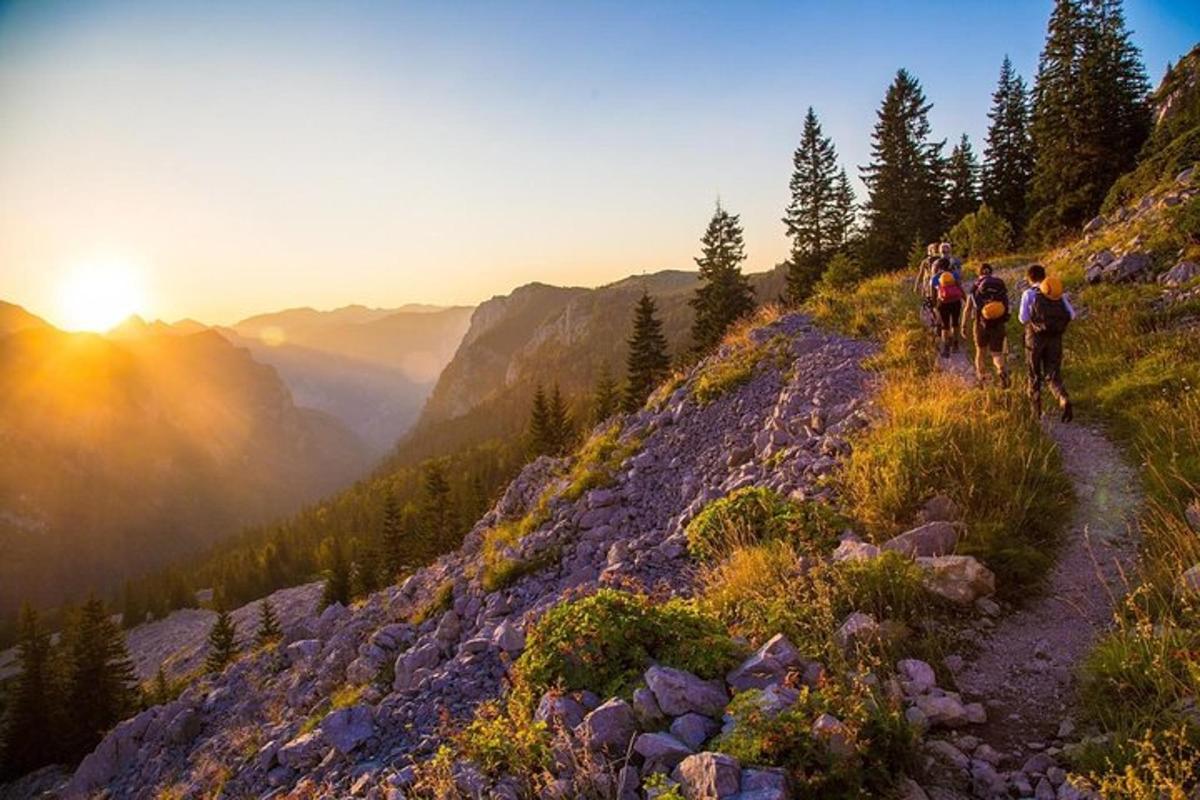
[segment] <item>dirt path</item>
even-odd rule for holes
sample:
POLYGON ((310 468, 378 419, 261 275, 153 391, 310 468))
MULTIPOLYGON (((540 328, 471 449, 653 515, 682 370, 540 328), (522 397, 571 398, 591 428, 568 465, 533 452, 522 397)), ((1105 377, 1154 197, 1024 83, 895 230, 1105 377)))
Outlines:
MULTIPOLYGON (((1011 754, 1017 762, 1054 741, 1063 720, 1070 718, 1073 701, 1075 669, 1101 631, 1109 625, 1114 604, 1124 592, 1125 580, 1137 555, 1132 526, 1141 498, 1138 475, 1102 432, 1078 423, 1065 425, 1047 416, 1044 426, 1059 447, 1066 472, 1075 488, 1076 504, 1055 564, 1043 587, 997 624, 980 651, 955 678, 964 696, 986 702, 990 721, 973 732, 1001 753, 1011 754)), ((973 381, 973 372, 964 353, 942 362, 944 367, 973 381)))

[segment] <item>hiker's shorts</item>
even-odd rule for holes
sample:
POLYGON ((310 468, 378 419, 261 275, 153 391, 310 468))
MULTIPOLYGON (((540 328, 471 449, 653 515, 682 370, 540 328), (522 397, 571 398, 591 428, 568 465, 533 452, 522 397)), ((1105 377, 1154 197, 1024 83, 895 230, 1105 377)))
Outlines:
POLYGON ((1002 324, 992 326, 982 325, 975 325, 974 334, 974 339, 976 347, 994 354, 1003 354, 1006 341, 1006 326, 1002 324))
POLYGON ((960 323, 962 311, 962 302, 952 302, 950 303, 938 304, 937 308, 939 324, 939 329, 945 331, 958 329, 960 323))

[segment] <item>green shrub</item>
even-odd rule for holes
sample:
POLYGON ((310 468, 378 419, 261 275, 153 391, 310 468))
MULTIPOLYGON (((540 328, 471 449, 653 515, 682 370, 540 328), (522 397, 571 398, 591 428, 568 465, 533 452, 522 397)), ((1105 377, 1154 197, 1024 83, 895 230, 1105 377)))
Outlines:
POLYGON ((591 437, 580 449, 572 465, 563 496, 570 501, 576 500, 588 491, 610 484, 616 472, 625 461, 640 451, 642 439, 632 436, 622 438, 623 428, 619 421, 614 421, 607 428, 591 437))
POLYGON ((644 595, 603 588, 592 595, 562 602, 547 612, 528 633, 525 649, 515 665, 516 681, 536 694, 556 685, 565 690, 589 689, 605 696, 626 694, 634 688, 651 662, 686 670, 709 679, 723 674, 736 663, 739 650, 717 620, 696 610, 691 604, 678 598, 660 602, 644 595))
POLYGON ((964 216, 951 230, 949 234, 950 239, 961 253, 974 259, 984 259, 1005 252, 1011 247, 1014 237, 1011 223, 996 213, 985 203, 975 212, 964 216))
POLYGON ((767 349, 763 346, 736 349, 726 357, 712 361, 705 365, 692 383, 691 392, 695 400, 702 404, 707 404, 729 391, 748 382, 752 378, 756 368, 767 355, 767 349))
POLYGON ((742 764, 783 768, 787 772, 794 794, 801 798, 857 798, 887 795, 896 777, 912 766, 917 737, 905 721, 900 707, 860 682, 830 683, 818 691, 802 687, 799 702, 774 716, 763 713, 757 689, 738 694, 726 711, 737 721, 732 730, 718 738, 714 748, 738 759, 742 764), (851 753, 836 755, 812 731, 812 724, 821 713, 830 713, 841 721, 851 753))
POLYGON ((512 695, 504 705, 494 700, 483 703, 476 708, 474 718, 455 739, 459 753, 491 776, 506 775, 529 778, 551 767, 551 737, 546 723, 534 719, 531 712, 536 703, 529 698, 512 695))
POLYGON ((801 545, 820 548, 832 545, 847 523, 846 519, 824 503, 792 501, 767 488, 754 486, 742 488, 709 504, 691 520, 686 529, 689 553, 700 561, 714 560, 725 556, 738 546, 773 540, 785 540, 801 545))

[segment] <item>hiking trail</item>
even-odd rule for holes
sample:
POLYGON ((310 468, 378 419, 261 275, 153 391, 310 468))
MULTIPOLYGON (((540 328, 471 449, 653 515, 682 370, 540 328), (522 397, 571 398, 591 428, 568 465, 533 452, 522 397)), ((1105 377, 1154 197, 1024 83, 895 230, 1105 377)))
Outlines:
MULTIPOLYGON (((1137 472, 1101 431, 1082 423, 1060 423, 1051 411, 1042 425, 1058 445, 1064 468, 1075 492, 1075 505, 1061 539, 1054 564, 1042 584, 996 625, 981 647, 954 678, 964 697, 985 701, 989 722, 971 732, 996 749, 1020 762, 1053 743, 1056 738, 1069 738, 1074 723, 1059 729, 1073 715, 1076 668, 1100 634, 1108 627, 1114 606, 1124 594, 1128 577, 1137 557, 1133 526, 1142 497, 1137 472)), ((948 360, 939 359, 942 368, 974 382, 974 372, 965 354, 960 352, 948 360)))

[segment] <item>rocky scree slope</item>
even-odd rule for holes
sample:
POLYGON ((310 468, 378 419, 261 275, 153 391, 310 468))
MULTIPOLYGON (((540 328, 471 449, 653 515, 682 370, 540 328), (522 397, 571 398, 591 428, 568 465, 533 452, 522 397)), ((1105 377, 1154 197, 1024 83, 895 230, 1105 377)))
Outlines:
MULTIPOLYGON (((695 591, 696 564, 689 555, 687 525, 709 503, 745 487, 766 487, 794 499, 831 499, 830 476, 849 447, 846 436, 871 422, 870 379, 861 362, 875 347, 818 330, 802 315, 787 315, 734 338, 675 385, 665 385, 641 412, 622 417, 592 434, 612 441, 602 459, 586 447, 573 459, 540 459, 527 466, 456 551, 351 610, 337 605, 288 627, 281 648, 260 651, 189 687, 179 698, 121 723, 78 768, 64 794, 78 797, 102 788, 115 797, 148 797, 165 790, 198 797, 218 786, 226 795, 411 797, 415 769, 444 743, 451 724, 468 721, 479 703, 502 695, 531 625, 562 601, 608 586, 638 585, 685 598, 695 591), (520 538, 496 540, 496 532, 523 518, 536 520, 520 538), (504 581, 487 580, 497 559, 511 567, 504 581), (588 489, 579 489, 579 475, 589 474, 588 489)), ((653 774, 669 773, 687 797, 785 800, 793 795, 784 772, 750 765, 704 747, 721 729, 736 727, 730 691, 774 714, 797 707, 803 684, 820 685, 823 666, 806 660, 783 636, 774 636, 723 680, 706 681, 681 670, 651 665, 633 702, 581 692, 542 696, 536 716, 611 762, 614 780, 604 797, 656 796, 653 774)), ((925 525, 886 543, 883 549, 918 559, 930 591, 966 609, 994 590, 994 576, 971 557, 951 555, 960 532, 934 509, 925 525)), ((932 667, 920 660, 900 661, 887 689, 914 729, 954 729, 986 721, 986 709, 938 686, 932 667)), ((458 761, 454 773, 455 791, 467 797, 520 797, 519 786, 458 761)), ((880 635, 886 623, 856 610, 842 621, 836 639, 847 648, 880 635)), ((830 713, 812 719, 813 734, 837 757, 850 734, 830 713)), ((881 549, 848 535, 827 558, 838 561, 878 558, 881 549)), ((581 796, 576 777, 566 767, 549 788, 557 797, 581 796)), ((918 798, 923 789, 909 781, 901 785, 918 798)))
MULTIPOLYGON (((336 605, 289 628, 280 651, 257 653, 188 688, 176 701, 150 709, 119 725, 77 769, 69 794, 79 795, 104 787, 117 797, 147 796, 176 783, 196 786, 211 778, 212 765, 228 765, 227 793, 264 795, 305 782, 347 791, 364 773, 383 786, 414 760, 430 755, 440 741, 439 720, 466 717, 480 700, 499 695, 510 656, 522 649, 522 629, 568 591, 634 578, 649 586, 663 581, 686 593, 689 568, 683 527, 709 501, 743 486, 763 484, 785 493, 822 494, 821 478, 833 470, 846 432, 869 421, 864 401, 868 378, 860 363, 873 347, 815 330, 805 317, 789 315, 749 334, 756 346, 776 348, 776 358, 763 359, 744 383, 703 405, 692 397, 692 382, 676 387, 661 405, 620 419, 622 441, 641 444, 613 473, 611 484, 573 500, 550 500, 547 520, 520 542, 512 556, 525 560, 553 550, 559 557, 497 592, 486 592, 479 582, 485 534, 498 524, 526 513, 571 464, 542 458, 526 467, 495 507, 476 524, 462 548, 350 610, 336 605), (348 685, 365 687, 354 704, 328 713, 331 695, 348 685), (773 455, 779 466, 767 471, 762 462, 773 455)), ((730 355, 721 351, 694 369, 690 380, 730 355)))

